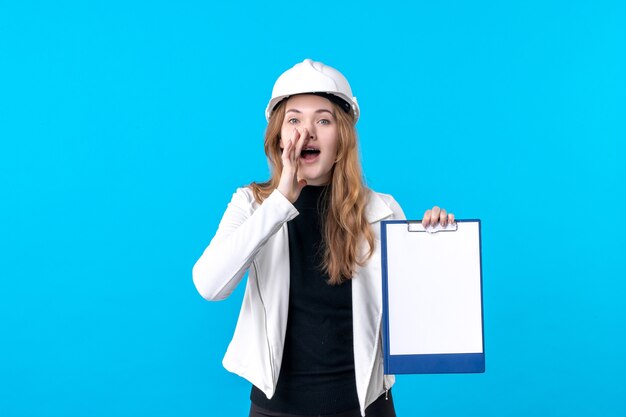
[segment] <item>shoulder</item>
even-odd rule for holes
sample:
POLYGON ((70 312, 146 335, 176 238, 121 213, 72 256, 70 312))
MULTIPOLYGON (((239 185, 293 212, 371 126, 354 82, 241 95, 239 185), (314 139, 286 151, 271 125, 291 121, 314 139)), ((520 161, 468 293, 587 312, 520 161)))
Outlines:
POLYGON ((390 208, 392 208, 397 205, 399 205, 393 196, 390 194, 378 192, 374 190, 370 189, 370 205, 373 201, 377 200, 382 202, 390 208))
POLYGON ((405 219, 404 212, 399 204, 392 195, 375 191, 370 188, 370 195, 368 203, 368 207, 371 212, 377 207, 379 212, 381 207, 385 207, 386 209, 391 211, 392 219, 405 219))
POLYGON ((234 203, 248 205, 252 205, 255 201, 253 192, 249 186, 243 186, 235 189, 232 195, 231 199, 231 203, 234 203))
POLYGON ((262 202, 256 200, 254 192, 250 186, 243 186, 236 189, 231 200, 231 204, 238 206, 240 208, 244 208, 252 212, 260 208, 261 206, 265 207, 269 210, 280 212, 293 212, 297 213, 297 211, 291 202, 286 198, 276 189, 271 192, 262 202))
POLYGON ((395 202, 397 202, 396 201, 392 195, 375 191, 370 189, 370 193, 383 201, 387 204, 389 205, 395 202))
POLYGON ((227 210, 231 211, 235 210, 239 212, 244 212, 250 214, 256 209, 258 205, 255 200, 254 195, 251 188, 247 186, 241 186, 243 187, 236 188, 232 195, 227 207, 227 210))
POLYGON ((241 186, 236 189, 233 195, 233 197, 235 197, 250 204, 254 203, 255 201, 254 194, 250 186, 241 186))

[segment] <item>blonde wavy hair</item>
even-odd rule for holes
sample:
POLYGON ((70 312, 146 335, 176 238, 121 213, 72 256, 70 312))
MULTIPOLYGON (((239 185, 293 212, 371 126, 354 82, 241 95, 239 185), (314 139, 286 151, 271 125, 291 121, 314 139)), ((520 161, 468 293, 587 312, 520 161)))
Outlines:
MULTIPOLYGON (((352 113, 346 113, 338 104, 332 103, 338 127, 338 141, 336 162, 332 170, 328 205, 323 215, 323 247, 322 270, 329 275, 328 284, 337 285, 353 277, 357 266, 363 266, 372 255, 375 243, 373 234, 365 213, 369 190, 364 183, 358 151, 354 117, 352 113), (370 248, 363 256, 359 255, 360 244, 364 240, 370 248)), ((270 166, 271 176, 268 181, 261 183, 252 182, 249 186, 259 204, 278 187, 283 167, 281 158, 280 139, 281 128, 285 114, 285 99, 275 107, 271 114, 265 134, 264 148, 270 166)))

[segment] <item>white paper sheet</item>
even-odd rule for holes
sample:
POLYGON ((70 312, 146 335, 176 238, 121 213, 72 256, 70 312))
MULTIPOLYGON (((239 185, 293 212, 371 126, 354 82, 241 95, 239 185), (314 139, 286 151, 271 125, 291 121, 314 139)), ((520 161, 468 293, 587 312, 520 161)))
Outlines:
POLYGON ((389 348, 391 355, 465 353, 483 353, 479 228, 479 222, 457 222, 457 231, 432 233, 418 232, 407 232, 407 223, 387 224, 387 254, 389 317, 389 348))

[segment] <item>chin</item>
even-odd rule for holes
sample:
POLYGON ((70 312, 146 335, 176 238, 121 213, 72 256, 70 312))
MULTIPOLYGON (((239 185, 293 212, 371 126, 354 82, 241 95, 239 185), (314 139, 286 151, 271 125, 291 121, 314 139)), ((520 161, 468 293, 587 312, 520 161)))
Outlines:
POLYGON ((308 185, 325 185, 331 182, 332 177, 332 173, 322 173, 317 170, 312 170, 308 172, 306 169, 302 169, 300 170, 302 177, 300 178, 306 180, 308 185))
POLYGON ((317 186, 326 185, 330 183, 330 179, 322 179, 316 178, 312 179, 308 178, 303 178, 307 181, 307 185, 312 185, 317 186))

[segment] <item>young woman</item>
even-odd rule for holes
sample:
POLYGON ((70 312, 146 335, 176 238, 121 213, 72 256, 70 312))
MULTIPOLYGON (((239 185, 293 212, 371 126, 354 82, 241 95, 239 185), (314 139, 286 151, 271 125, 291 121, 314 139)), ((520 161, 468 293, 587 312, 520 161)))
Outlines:
MULTIPOLYGON (((235 191, 213 239, 193 268, 193 280, 200 294, 209 301, 227 298, 245 274, 249 273, 242 307, 234 334, 223 361, 225 368, 252 382, 250 416, 301 416, 370 417, 396 416, 390 391, 394 376, 383 374, 381 342, 382 294, 381 289, 380 220, 405 219, 402 209, 390 195, 377 193, 367 188, 363 181, 358 153, 355 124, 359 116, 359 108, 346 79, 335 69, 307 59, 282 74, 276 82, 266 113, 268 124, 265 136, 265 152, 271 167, 271 177, 267 182, 251 184, 235 191)), ((454 215, 434 207, 424 213, 422 222, 426 227, 454 222, 454 215)))

